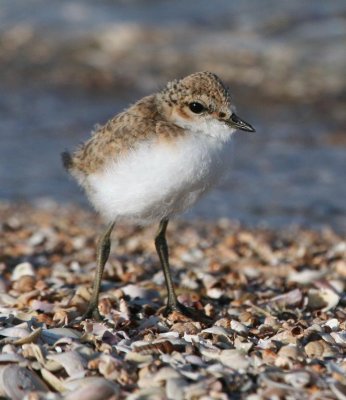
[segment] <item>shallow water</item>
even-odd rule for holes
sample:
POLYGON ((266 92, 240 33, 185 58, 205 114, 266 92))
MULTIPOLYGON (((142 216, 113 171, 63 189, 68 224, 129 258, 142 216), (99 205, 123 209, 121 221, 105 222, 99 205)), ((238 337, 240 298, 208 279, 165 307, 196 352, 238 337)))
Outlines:
MULTIPOLYGON (((345 30, 337 24, 345 19, 346 8, 338 0, 332 4, 301 2, 301 18, 298 25, 284 29, 284 23, 279 30, 274 23, 284 15, 283 10, 266 1, 261 9, 256 2, 237 2, 221 1, 216 8, 209 2, 192 3, 144 2, 120 2, 115 5, 110 2, 51 1, 48 6, 42 1, 3 1, 0 10, 0 28, 13 48, 1 48, 0 54, 5 61, 0 69, 5 80, 1 83, 0 102, 1 137, 0 156, 0 200, 34 200, 42 198, 52 198, 60 202, 79 202, 86 205, 84 196, 62 169, 60 161, 60 151, 73 147, 88 136, 95 123, 102 123, 125 107, 129 103, 150 92, 171 76, 179 76, 189 70, 189 65, 177 68, 176 55, 182 55, 178 61, 183 62, 187 53, 197 48, 205 50, 205 55, 195 52, 196 70, 209 65, 227 79, 234 91, 239 115, 256 127, 256 134, 236 133, 230 160, 232 171, 228 179, 198 204, 188 215, 194 217, 213 218, 226 216, 253 225, 263 224, 275 227, 291 224, 301 224, 313 226, 329 225, 346 233, 346 188, 344 176, 346 169, 346 152, 344 102, 341 71, 346 60, 337 50, 345 38, 345 30), (96 31, 95 38, 106 25, 126 22, 137 26, 156 27, 155 35, 148 39, 148 51, 156 52, 149 46, 157 46, 157 60, 164 63, 156 70, 145 57, 145 50, 117 54, 125 86, 114 84, 111 89, 88 87, 78 77, 91 67, 85 60, 95 56, 89 45, 83 48, 86 35, 96 31), (291 50, 296 64, 289 73, 301 83, 301 95, 282 82, 282 87, 277 83, 267 92, 266 76, 262 81, 251 81, 243 92, 247 82, 240 72, 251 67, 251 54, 256 54, 261 46, 270 47, 274 39, 291 50), (226 30, 230 28, 244 40, 249 40, 246 45, 249 59, 239 71, 240 82, 231 74, 222 52, 222 45, 228 46, 226 30), (311 39, 315 43, 334 51, 334 58, 322 60, 318 72, 326 71, 326 81, 312 88, 306 83, 316 56, 311 47, 311 39), (188 33, 186 42, 181 38, 171 43, 172 31, 178 24, 188 33), (221 52, 207 53, 213 46, 206 45, 215 35, 219 35, 217 41, 221 52), (294 58, 296 48, 304 54, 302 36, 306 41, 308 59, 294 58), (157 31, 167 36, 168 46, 156 41, 157 31), (31 37, 23 44, 13 44, 23 33, 31 37), (69 74, 69 67, 77 72, 75 82, 69 74), (62 42, 62 38, 73 38, 75 47, 71 50, 71 41, 62 42), (44 48, 44 38, 41 33, 47 33, 49 40, 44 48), (37 54, 46 58, 44 62, 37 62, 37 54), (267 8, 273 11, 270 17, 263 11, 267 8), (323 31, 323 42, 318 36, 318 30, 323 31), (205 33, 203 41, 195 31, 205 33), (61 64, 60 54, 64 54, 66 60, 61 64), (174 56, 170 65, 170 48, 174 56), (129 64, 120 64, 135 57, 129 64), (37 31, 41 34, 37 37, 31 33, 37 31), (314 96, 313 102, 305 97, 314 96), (138 74, 142 67, 144 76, 138 74), (256 32, 256 40, 250 35, 256 32), (58 73, 66 67, 66 73, 58 73), (167 72, 167 65, 173 68, 167 72)), ((98 54, 98 64, 92 64, 96 74, 112 72, 112 60, 101 59, 98 54)), ((293 15, 298 2, 285 2, 287 15, 293 15)), ((273 74, 273 82, 280 82, 280 76, 273 74)), ((117 77, 110 74, 110 82, 116 81, 117 77)), ((280 63, 272 71, 279 71, 280 63)))

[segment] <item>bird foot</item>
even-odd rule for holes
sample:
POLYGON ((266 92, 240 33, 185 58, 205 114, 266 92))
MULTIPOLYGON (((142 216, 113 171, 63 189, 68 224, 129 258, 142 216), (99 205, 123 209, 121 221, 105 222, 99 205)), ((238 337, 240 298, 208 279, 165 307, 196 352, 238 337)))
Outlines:
POLYGON ((207 316, 204 312, 194 309, 190 307, 187 307, 182 304, 178 302, 175 304, 171 305, 167 305, 164 311, 163 310, 163 315, 166 317, 175 312, 177 312, 183 315, 189 319, 200 322, 207 325, 211 325, 213 323, 213 319, 207 316))
POLYGON ((103 320, 103 318, 100 313, 98 309, 98 307, 88 307, 87 311, 81 316, 81 321, 83 321, 87 319, 93 319, 93 320, 98 322, 103 320))
POLYGON ((103 318, 100 314, 97 307, 91 307, 89 306, 86 312, 82 315, 69 322, 66 326, 69 327, 76 326, 74 325, 79 324, 84 321, 88 319, 91 319, 97 322, 99 322, 103 320, 103 318))

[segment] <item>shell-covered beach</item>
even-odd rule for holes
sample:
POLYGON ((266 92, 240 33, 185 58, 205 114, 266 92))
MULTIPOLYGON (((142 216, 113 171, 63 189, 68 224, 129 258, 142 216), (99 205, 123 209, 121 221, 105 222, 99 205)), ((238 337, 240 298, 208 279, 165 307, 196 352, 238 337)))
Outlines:
POLYGON ((2 205, 0 209, 0 266, 1 270, 0 317, 1 325, 0 394, 12 399, 73 399, 79 397, 86 399, 282 399, 344 399, 346 392, 346 372, 345 353, 346 345, 345 304, 346 244, 343 238, 328 228, 321 232, 289 229, 278 231, 247 229, 224 219, 213 222, 173 222, 168 231, 172 269, 179 299, 184 304, 204 311, 215 321, 208 326, 187 319, 177 312, 166 318, 161 315, 166 293, 162 274, 153 244, 154 228, 138 228, 128 225, 118 226, 114 232, 110 259, 105 271, 99 306, 104 321, 73 323, 85 310, 90 295, 95 264, 95 242, 102 225, 94 214, 73 206, 60 207, 47 201, 39 207, 2 205))

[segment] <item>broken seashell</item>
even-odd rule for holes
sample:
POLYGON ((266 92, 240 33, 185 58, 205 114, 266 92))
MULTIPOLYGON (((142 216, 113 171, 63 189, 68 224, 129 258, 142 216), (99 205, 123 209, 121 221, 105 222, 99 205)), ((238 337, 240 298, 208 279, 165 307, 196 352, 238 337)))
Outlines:
POLYGON ((154 377, 155 373, 151 371, 148 365, 140 369, 138 376, 139 378, 137 382, 139 388, 146 388, 156 386, 161 386, 161 382, 159 381, 154 381, 154 377))
POLYGON ((333 319, 329 319, 323 326, 327 326, 333 331, 334 331, 338 330, 340 326, 340 322, 335 318, 331 318, 333 319))
POLYGON ((81 377, 85 375, 86 371, 87 363, 85 359, 76 351, 69 351, 64 353, 56 354, 51 354, 47 355, 47 360, 52 360, 62 365, 65 370, 70 377, 77 377, 75 376, 81 377))
POLYGON ((335 341, 335 343, 345 346, 346 344, 346 331, 341 331, 339 332, 331 332, 330 334, 333 338, 335 341))
POLYGON ((11 278, 12 281, 16 281, 23 276, 31 276, 35 277, 35 272, 33 266, 28 262, 24 262, 17 265, 16 266, 13 270, 11 278))
POLYGON ((302 352, 297 345, 293 344, 289 344, 280 348, 278 355, 283 356, 281 357, 286 357, 293 360, 297 360, 303 356, 302 352))
POLYGON ((33 299, 30 304, 30 308, 33 310, 37 311, 41 311, 45 313, 51 313, 53 312, 55 308, 55 304, 40 300, 34 299, 33 299))
POLYGON ((15 306, 13 305, 17 304, 17 299, 15 297, 8 295, 10 294, 4 293, 0 293, 0 303, 1 305, 10 306, 15 306))
MULTIPOLYGON (((290 392, 296 392, 296 396, 292 398, 298 398, 298 394, 302 394, 304 389, 300 387, 295 387, 285 382, 285 373, 277 371, 272 372, 263 372, 259 374, 259 382, 263 385, 270 387, 268 388, 273 388, 278 389, 283 391, 281 396, 284 396, 285 392, 289 391, 290 392)), ((296 382, 293 378, 294 383, 299 383, 299 378, 296 382)), ((304 376, 302 380, 304 383, 304 376)))
POLYGON ((187 381, 181 377, 177 377, 179 378, 171 378, 167 380, 166 385, 166 393, 167 399, 181 400, 185 400, 185 395, 184 388, 188 386, 187 381))
POLYGON ((225 336, 223 337, 229 338, 230 334, 227 330, 219 326, 212 326, 212 327, 202 330, 202 333, 207 333, 220 336, 225 336))
POLYGON ((230 325, 231 329, 240 335, 245 336, 247 336, 249 331, 248 327, 247 327, 239 321, 235 320, 232 319, 230 325))
MULTIPOLYGON (((102 374, 106 379, 113 380, 119 380, 119 377, 121 373, 121 365, 122 365, 121 361, 111 356, 106 354, 102 354, 100 358, 96 361, 98 361, 98 365, 97 367, 101 375, 102 374)), ((88 367, 90 366, 90 362, 89 361, 88 367)))
POLYGON ((218 359, 220 358, 221 350, 215 347, 209 347, 205 346, 202 344, 199 345, 199 350, 200 352, 205 358, 210 359, 218 359))
POLYGON ((305 352, 309 358, 322 358, 335 357, 336 353, 335 349, 326 342, 323 340, 319 340, 317 341, 313 341, 308 343, 304 348, 305 352))
POLYGON ((170 354, 175 350, 175 346, 168 340, 162 340, 154 343, 145 343, 139 344, 133 343, 134 351, 144 354, 160 354, 164 353, 166 354, 170 354))
POLYGON ((65 392, 66 390, 66 388, 63 382, 52 373, 52 372, 45 368, 41 368, 40 370, 42 377, 45 381, 47 383, 54 389, 58 392, 65 392))
POLYGON ((313 310, 318 309, 322 309, 322 311, 328 311, 336 307, 340 301, 340 297, 338 293, 330 288, 324 287, 320 289, 310 289, 308 293, 308 307, 313 310))
POLYGON ((42 330, 42 328, 37 328, 37 329, 33 331, 27 336, 16 340, 12 342, 15 345, 21 345, 30 343, 34 342, 40 337, 42 330))
POLYGON ((129 296, 132 299, 138 298, 143 299, 149 299, 154 297, 158 295, 156 291, 155 294, 151 291, 144 288, 138 285, 130 284, 127 285, 122 287, 121 289, 125 295, 129 296))
POLYGON ((169 332, 164 332, 159 334, 158 337, 168 339, 178 339, 179 337, 179 333, 174 331, 167 331, 169 332))
POLYGON ((291 291, 274 297, 270 299, 268 303, 270 304, 274 304, 279 307, 296 306, 297 306, 301 303, 303 299, 303 295, 301 290, 297 288, 291 291))
POLYGON ((194 355, 187 355, 185 358, 187 363, 191 364, 192 365, 196 365, 201 367, 205 367, 206 364, 205 364, 201 358, 201 357, 194 355))
POLYGON ((153 359, 152 355, 142 354, 134 351, 130 351, 126 353, 125 360, 130 361, 132 361, 144 365, 142 364, 146 364, 152 361, 153 359))
MULTIPOLYGON (((16 326, 13 327, 5 328, 1 330, 0 331, 0 336, 2 336, 14 338, 23 338, 29 335, 31 333, 30 332, 27 328, 16 326)), ((23 324, 20 325, 23 326, 23 324)))
POLYGON ((24 293, 32 291, 35 289, 36 279, 34 276, 30 275, 23 275, 21 276, 13 282, 13 289, 18 292, 20 293, 24 293))
POLYGON ((45 365, 46 361, 45 356, 45 354, 41 346, 33 343, 29 343, 31 344, 24 344, 22 347, 22 352, 23 356, 30 359, 31 358, 36 359, 41 365, 45 365))
POLYGON ((326 271, 318 270, 314 270, 304 269, 304 270, 297 272, 291 273, 288 278, 289 283, 290 282, 294 282, 299 283, 303 285, 311 284, 313 282, 323 277, 326 273, 326 271))
POLYGON ((254 325, 256 319, 254 315, 250 312, 244 312, 239 315, 239 321, 243 324, 248 327, 250 327, 254 325))
POLYGON ((64 395, 64 400, 70 400, 81 399, 86 400, 113 399, 118 398, 119 392, 119 385, 115 383, 100 377, 90 377, 67 382, 66 386, 71 392, 64 395))
POLYGON ((338 400, 346 400, 346 385, 343 384, 339 382, 335 382, 330 385, 330 387, 333 393, 334 393, 338 400))
POLYGON ((222 290, 219 288, 217 288, 213 287, 208 289, 206 295, 212 299, 216 299, 215 300, 219 299, 225 294, 224 290, 222 290))
POLYGON ((37 246, 41 244, 45 241, 46 237, 45 233, 41 231, 40 231, 33 233, 31 237, 28 240, 28 244, 31 246, 37 246))
MULTIPOLYGON (((14 353, 0 353, 0 364, 15 363, 28 363, 28 362, 22 355, 14 353)), ((3 349, 2 351, 4 351, 3 349)))
POLYGON ((196 335, 200 331, 198 328, 195 323, 189 322, 186 323, 178 322, 174 324, 173 325, 171 329, 176 332, 180 335, 196 335))
POLYGON ((228 367, 235 369, 239 371, 244 370, 246 370, 250 363, 249 359, 248 359, 244 356, 242 352, 236 349, 228 349, 226 350, 222 350, 219 359, 221 363, 228 367))
POLYGON ((240 339, 238 336, 234 341, 234 347, 238 350, 242 352, 243 354, 247 354, 252 348, 254 345, 252 342, 240 341, 245 339, 240 339))
POLYGON ((70 328, 65 328, 61 327, 63 328, 58 328, 46 329, 42 330, 41 336, 49 345, 53 345, 56 341, 62 338, 80 339, 82 335, 80 332, 74 329, 70 328))
POLYGON ((181 376, 179 372, 171 367, 167 367, 169 366, 160 368, 158 372, 154 375, 153 380, 155 382, 168 381, 166 380, 172 379, 176 379, 181 378, 181 376))
POLYGON ((302 371, 296 371, 284 374, 284 381, 290 385, 296 388, 301 388, 305 387, 309 385, 311 381, 311 376, 309 372, 300 370, 302 371))
POLYGON ((37 391, 44 392, 48 392, 49 390, 46 384, 39 377, 36 373, 25 368, 14 365, 8 365, 0 368, 0 394, 8 397, 13 400, 22 400, 27 393, 37 391))

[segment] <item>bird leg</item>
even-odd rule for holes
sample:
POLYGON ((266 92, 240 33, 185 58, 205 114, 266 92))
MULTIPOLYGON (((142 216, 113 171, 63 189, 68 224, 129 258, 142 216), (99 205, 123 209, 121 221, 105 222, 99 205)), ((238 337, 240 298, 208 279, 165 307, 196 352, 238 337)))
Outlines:
POLYGON ((101 236, 98 243, 97 250, 97 267, 94 279, 92 295, 90 300, 88 306, 87 310, 82 317, 82 320, 89 318, 92 318, 96 320, 102 320, 98 310, 98 302, 101 283, 103 273, 105 265, 108 259, 110 252, 111 243, 110 242, 110 236, 113 229, 115 223, 113 221, 107 228, 101 236))
POLYGON ((167 242, 165 236, 166 230, 168 223, 169 219, 163 219, 160 223, 158 231, 155 238, 155 244, 158 255, 160 260, 164 275, 168 294, 168 299, 166 309, 164 315, 166 316, 176 310, 183 314, 189 318, 208 324, 213 321, 203 313, 201 312, 185 306, 178 301, 175 292, 169 265, 169 258, 167 242))
POLYGON ((168 248, 165 236, 166 229, 168 224, 168 219, 161 220, 157 234, 155 238, 155 242, 156 250, 158 254, 164 274, 167 289, 168 293, 168 297, 167 308, 173 308, 177 306, 178 301, 175 293, 171 274, 170 269, 168 255, 168 248))

